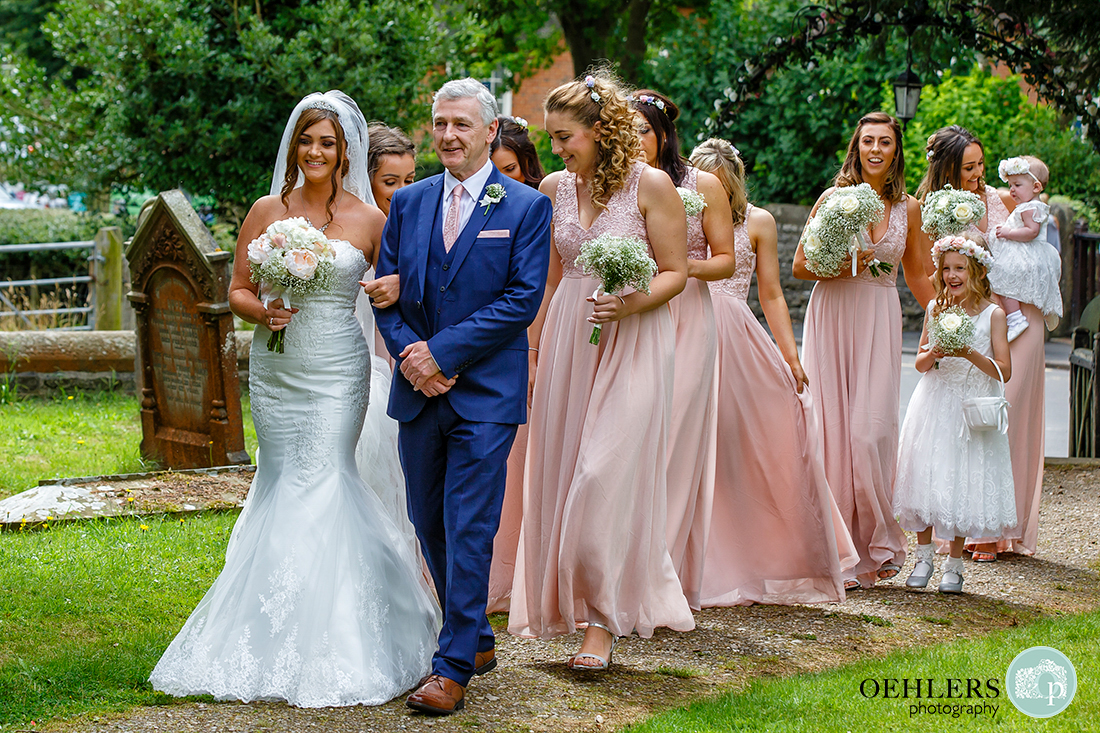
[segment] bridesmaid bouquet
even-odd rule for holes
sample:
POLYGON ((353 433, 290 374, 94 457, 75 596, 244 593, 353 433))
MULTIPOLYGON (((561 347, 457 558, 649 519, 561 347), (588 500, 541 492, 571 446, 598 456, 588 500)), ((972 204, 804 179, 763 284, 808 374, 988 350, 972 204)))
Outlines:
MULTIPOLYGON (((575 264, 586 275, 601 280, 601 284, 593 294, 593 298, 599 297, 600 293, 617 294, 628 286, 648 294, 650 282, 657 272, 657 265, 649 255, 647 245, 640 238, 632 236, 624 237, 603 234, 583 243, 575 264)), ((591 344, 599 344, 603 324, 595 324, 589 340, 591 344)))
MULTIPOLYGON (((312 227, 304 217, 294 217, 273 222, 262 235, 248 244, 247 253, 250 269, 251 281, 260 285, 261 299, 265 307, 273 300, 282 298, 286 309, 291 308, 290 294, 303 295, 330 291, 333 285, 335 250, 323 233, 312 227)), ((268 350, 284 353, 285 329, 272 333, 267 343, 268 350)))
POLYGON ((953 189, 949 184, 942 189, 929 194, 921 207, 922 230, 930 235, 933 241, 965 231, 970 224, 980 220, 985 214, 986 208, 980 197, 968 191, 953 189))
POLYGON ((705 198, 702 194, 684 187, 677 187, 676 189, 684 205, 686 214, 689 217, 696 216, 702 213, 707 205, 705 198))
POLYGON ((932 317, 929 326, 928 344, 931 349, 937 347, 946 354, 955 354, 971 346, 975 335, 975 323, 961 306, 956 305, 945 308, 932 317))
MULTIPOLYGON (((820 277, 834 277, 839 274, 841 262, 849 255, 852 259, 852 276, 858 274, 856 257, 863 248, 862 233, 873 224, 881 221, 885 211, 885 206, 878 195, 868 183, 862 183, 858 185, 838 188, 827 197, 804 231, 801 242, 808 269, 820 277)), ((875 259, 869 266, 873 276, 877 277, 884 272, 891 272, 893 265, 875 259)))

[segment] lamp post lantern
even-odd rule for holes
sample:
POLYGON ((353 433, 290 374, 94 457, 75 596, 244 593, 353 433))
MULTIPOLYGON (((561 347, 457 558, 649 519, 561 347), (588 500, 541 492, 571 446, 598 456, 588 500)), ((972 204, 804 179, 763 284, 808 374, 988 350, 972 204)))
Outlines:
POLYGON ((896 115, 902 122, 904 127, 908 121, 915 117, 923 85, 918 77, 910 66, 906 71, 899 75, 893 82, 894 90, 896 115))

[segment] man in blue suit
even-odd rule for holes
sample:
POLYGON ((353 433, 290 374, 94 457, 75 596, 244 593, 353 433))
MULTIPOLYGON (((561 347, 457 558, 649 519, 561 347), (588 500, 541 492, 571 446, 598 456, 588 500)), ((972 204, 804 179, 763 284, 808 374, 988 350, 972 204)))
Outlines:
POLYGON ((391 388, 388 414, 400 422, 399 447, 406 479, 409 511, 443 608, 443 623, 431 674, 407 700, 408 706, 432 714, 449 714, 462 708, 465 689, 473 675, 490 671, 496 664, 494 635, 485 615, 493 540, 498 527, 505 484, 506 461, 520 423, 525 422, 528 369, 526 329, 538 312, 545 286, 549 257, 551 206, 547 197, 500 174, 489 160, 490 144, 497 132, 497 104, 484 85, 471 78, 448 82, 435 95, 432 112, 434 148, 447 171, 399 190, 393 196, 379 256, 378 275, 400 274, 400 294, 397 305, 376 311, 378 327, 399 367, 391 388))

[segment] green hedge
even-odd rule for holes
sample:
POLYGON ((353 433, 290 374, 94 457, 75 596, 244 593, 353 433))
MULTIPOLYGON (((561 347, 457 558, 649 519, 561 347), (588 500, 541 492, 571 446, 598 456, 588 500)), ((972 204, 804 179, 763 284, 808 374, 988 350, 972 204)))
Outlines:
MULTIPOLYGON (((120 226, 125 237, 132 235, 134 228, 132 219, 99 214, 75 213, 66 209, 14 209, 0 211, 0 245, 15 244, 79 241, 92 239, 101 227, 120 226)), ((22 279, 33 276, 38 277, 62 277, 88 273, 87 250, 55 250, 18 254, 0 255, 0 280, 22 279)))

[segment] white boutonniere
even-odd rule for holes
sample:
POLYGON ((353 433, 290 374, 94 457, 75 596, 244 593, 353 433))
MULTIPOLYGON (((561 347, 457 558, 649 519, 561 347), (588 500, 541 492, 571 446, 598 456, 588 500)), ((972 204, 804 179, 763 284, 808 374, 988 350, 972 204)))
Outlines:
POLYGON ((485 191, 485 195, 478 204, 484 208, 483 215, 487 216, 492 205, 500 203, 506 196, 506 191, 503 185, 497 183, 488 185, 485 191))

